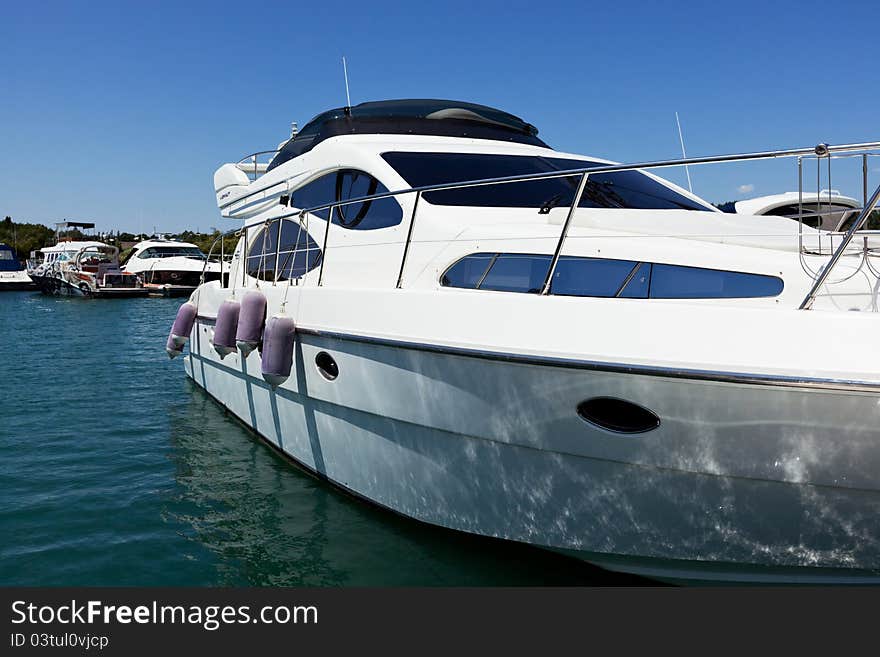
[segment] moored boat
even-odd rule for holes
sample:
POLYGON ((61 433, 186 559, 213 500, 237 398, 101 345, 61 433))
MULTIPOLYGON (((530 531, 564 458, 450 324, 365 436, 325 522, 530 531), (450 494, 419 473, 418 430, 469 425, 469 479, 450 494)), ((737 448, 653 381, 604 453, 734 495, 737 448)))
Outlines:
MULTIPOLYGON (((843 239, 831 259, 819 247, 822 231, 779 217, 726 214, 646 168, 803 155, 808 149, 625 165, 551 149, 527 122, 494 108, 452 101, 410 100, 366 104, 324 112, 303 128, 249 178, 239 163, 224 164, 213 177, 220 212, 241 222, 228 280, 201 284, 182 308, 165 346, 171 357, 183 353, 186 375, 273 446, 307 469, 362 498, 422 522, 552 549, 616 570, 675 580, 880 582, 880 355, 875 348, 880 272, 874 251, 843 239), (816 346, 816 337, 830 335, 840 347, 816 346), (262 319, 259 341, 252 318, 262 319)), ((829 153, 879 149, 874 143, 824 148, 829 153)), ((880 196, 879 187, 852 227, 858 229, 880 196)))
POLYGON ((47 247, 39 250, 43 256, 42 262, 34 262, 29 274, 42 293, 52 295, 86 297, 94 298, 146 296, 149 292, 136 275, 126 273, 120 270, 118 259, 118 249, 113 246, 93 241, 79 242, 61 242, 53 247, 47 247))
POLYGON ((0 291, 18 291, 35 289, 35 285, 28 275, 25 269, 21 266, 13 248, 6 244, 0 242, 0 291))
POLYGON ((859 200, 841 194, 836 190, 821 190, 817 191, 795 191, 763 196, 727 203, 720 207, 724 211, 756 216, 782 216, 797 221, 801 221, 809 227, 832 232, 842 232, 847 230, 858 216, 862 205, 859 200))
POLYGON ((221 273, 221 263, 207 260, 207 256, 195 244, 169 239, 151 239, 138 242, 121 265, 125 272, 137 275, 150 292, 167 296, 187 296, 192 293, 202 280, 207 281, 219 280, 221 273))

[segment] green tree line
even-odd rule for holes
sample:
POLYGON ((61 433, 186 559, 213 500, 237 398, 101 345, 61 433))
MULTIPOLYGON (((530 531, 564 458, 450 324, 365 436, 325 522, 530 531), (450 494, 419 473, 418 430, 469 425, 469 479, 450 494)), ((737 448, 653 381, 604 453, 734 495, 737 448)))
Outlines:
POLYGON ((52 244, 54 240, 54 231, 42 224, 22 223, 14 222, 11 217, 7 216, 0 224, 0 242, 13 246, 19 259, 24 260, 30 256, 30 252, 52 244))

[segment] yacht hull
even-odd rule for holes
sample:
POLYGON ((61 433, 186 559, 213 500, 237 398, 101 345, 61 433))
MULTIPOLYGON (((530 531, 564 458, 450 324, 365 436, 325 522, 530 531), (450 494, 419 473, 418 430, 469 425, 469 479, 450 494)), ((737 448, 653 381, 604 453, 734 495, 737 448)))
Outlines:
POLYGON ((103 287, 93 291, 87 284, 74 285, 63 279, 51 276, 32 276, 33 281, 43 294, 58 296, 105 298, 140 297, 149 295, 149 290, 144 287, 131 288, 125 287, 103 287))
POLYGON ((190 296, 194 290, 199 286, 195 285, 181 285, 144 283, 144 287, 148 289, 150 295, 170 297, 177 297, 190 296))
POLYGON ((36 290, 37 288, 34 282, 26 276, 11 276, 5 277, 0 274, 0 292, 5 291, 17 291, 36 290))
POLYGON ((440 352, 329 335, 300 333, 290 379, 277 389, 262 381, 258 352, 243 360, 238 352, 221 361, 210 345, 212 320, 198 319, 184 367, 193 381, 271 444, 308 469, 362 498, 415 519, 451 529, 527 543, 575 556, 610 569, 677 581, 842 582, 880 583, 880 438, 877 393, 722 383, 573 368, 440 352), (617 435, 583 421, 574 411, 581 400, 601 394, 632 400, 658 414, 662 426, 640 435, 617 435), (323 350, 338 362, 339 376, 330 382, 316 369, 315 356, 323 350))

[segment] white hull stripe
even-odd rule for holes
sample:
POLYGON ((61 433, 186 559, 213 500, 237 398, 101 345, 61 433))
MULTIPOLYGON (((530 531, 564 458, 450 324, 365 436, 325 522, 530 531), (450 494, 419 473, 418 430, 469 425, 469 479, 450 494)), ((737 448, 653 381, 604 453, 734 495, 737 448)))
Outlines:
MULTIPOLYGON (((492 351, 470 348, 415 342, 308 328, 297 325, 297 333, 320 337, 442 354, 526 364, 649 376, 719 382, 723 383, 830 390, 848 392, 880 393, 880 382, 857 380, 786 376, 781 375, 673 368, 635 364, 618 363, 492 351)), ((214 317, 199 315, 198 320, 207 323, 216 322, 214 317)))

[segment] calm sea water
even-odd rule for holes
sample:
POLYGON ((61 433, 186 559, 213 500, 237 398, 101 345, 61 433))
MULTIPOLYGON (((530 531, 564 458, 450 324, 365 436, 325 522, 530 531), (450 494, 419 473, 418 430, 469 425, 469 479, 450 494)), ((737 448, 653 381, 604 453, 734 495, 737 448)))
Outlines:
POLYGON ((268 448, 185 378, 180 360, 169 361, 162 348, 180 300, 158 299, 82 300, 9 292, 0 294, 0 331, 5 345, 0 384, 0 585, 564 585, 644 583, 634 578, 613 575, 571 559, 529 547, 442 530, 399 517, 348 496, 306 474, 268 448))

